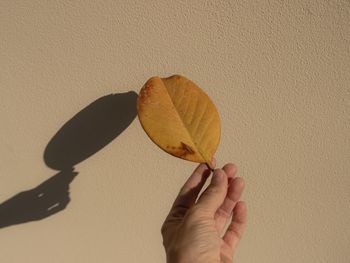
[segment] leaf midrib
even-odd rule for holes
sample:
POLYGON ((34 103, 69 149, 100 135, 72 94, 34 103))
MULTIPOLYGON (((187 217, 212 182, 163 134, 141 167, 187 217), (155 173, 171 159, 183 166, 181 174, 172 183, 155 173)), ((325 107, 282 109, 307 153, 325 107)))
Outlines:
MULTIPOLYGON (((202 153, 199 149, 196 143, 193 138, 193 137, 189 131, 189 130, 186 124, 183 119, 182 119, 180 114, 174 102, 172 97, 171 96, 167 87, 163 81, 162 79, 162 82, 166 90, 166 92, 176 112, 176 113, 181 121, 181 122, 184 127, 184 128, 191 139, 193 144, 196 148, 197 151, 205 162, 207 162, 206 158, 204 157, 202 153)), ((195 109, 194 111, 194 116, 195 114, 195 109)))

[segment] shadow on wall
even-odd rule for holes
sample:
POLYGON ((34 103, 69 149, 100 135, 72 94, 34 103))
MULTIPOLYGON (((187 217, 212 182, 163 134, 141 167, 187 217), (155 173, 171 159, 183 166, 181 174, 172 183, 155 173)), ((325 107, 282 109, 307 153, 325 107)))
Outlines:
POLYGON ((129 126, 136 116, 136 102, 137 94, 131 90, 131 92, 107 95, 96 100, 79 112, 71 119, 63 125, 61 129, 55 134, 46 147, 44 154, 44 160, 47 166, 59 171, 58 173, 34 188, 17 194, 11 198, 0 204, 0 228, 23 223, 40 220, 50 216, 64 209, 70 201, 69 192, 69 186, 78 173, 74 171, 74 166, 92 155, 101 149, 114 139, 120 134, 129 126))

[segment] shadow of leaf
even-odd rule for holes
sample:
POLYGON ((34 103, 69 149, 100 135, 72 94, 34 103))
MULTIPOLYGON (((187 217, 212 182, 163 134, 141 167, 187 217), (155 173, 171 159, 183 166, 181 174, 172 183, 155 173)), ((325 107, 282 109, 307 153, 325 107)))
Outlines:
POLYGON ((44 160, 48 167, 58 170, 68 169, 86 159, 101 149, 114 139, 129 126, 136 116, 136 102, 137 94, 134 92, 115 94, 102 97, 98 99, 79 112, 71 119, 65 123, 59 131, 55 134, 46 147, 44 154, 44 160))
POLYGON ((102 97, 93 102, 79 112, 63 125, 50 141, 46 147, 44 153, 44 160, 47 166, 60 171, 55 175, 50 178, 39 185, 29 190, 21 192, 0 204, 0 228, 32 221, 41 220, 61 211, 70 203, 69 186, 78 173, 74 171, 74 166, 86 159, 100 150, 123 132, 129 126, 136 116, 136 102, 137 94, 134 92, 126 92, 128 93, 113 94, 102 97))

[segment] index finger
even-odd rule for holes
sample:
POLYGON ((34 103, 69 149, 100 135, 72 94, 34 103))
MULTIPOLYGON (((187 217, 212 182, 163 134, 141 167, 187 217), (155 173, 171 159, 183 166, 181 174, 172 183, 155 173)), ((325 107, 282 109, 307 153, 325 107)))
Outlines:
MULTIPOLYGON (((175 214, 178 216, 184 216, 188 209, 192 207, 197 199, 198 195, 210 174, 211 174, 211 169, 205 164, 200 164, 194 171, 185 183, 181 189, 176 199, 175 200, 173 205, 169 214, 175 214)), ((213 165, 216 165, 215 159, 213 159, 213 165)))

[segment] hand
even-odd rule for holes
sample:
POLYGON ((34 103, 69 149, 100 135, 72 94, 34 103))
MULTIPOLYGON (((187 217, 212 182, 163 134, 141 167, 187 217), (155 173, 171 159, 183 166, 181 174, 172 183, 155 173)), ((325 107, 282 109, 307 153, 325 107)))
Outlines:
POLYGON ((244 187, 243 179, 235 176, 237 169, 235 165, 231 164, 227 164, 221 169, 216 169, 213 174, 210 184, 196 202, 199 193, 205 183, 211 172, 205 164, 200 164, 195 170, 181 189, 162 227, 163 242, 166 252, 168 263, 185 263, 189 262, 194 263, 213 263, 218 262, 225 263, 232 262, 237 245, 242 235, 247 219, 247 211, 245 203, 239 200, 244 187), (230 218, 230 224, 225 232, 225 224, 230 218))

